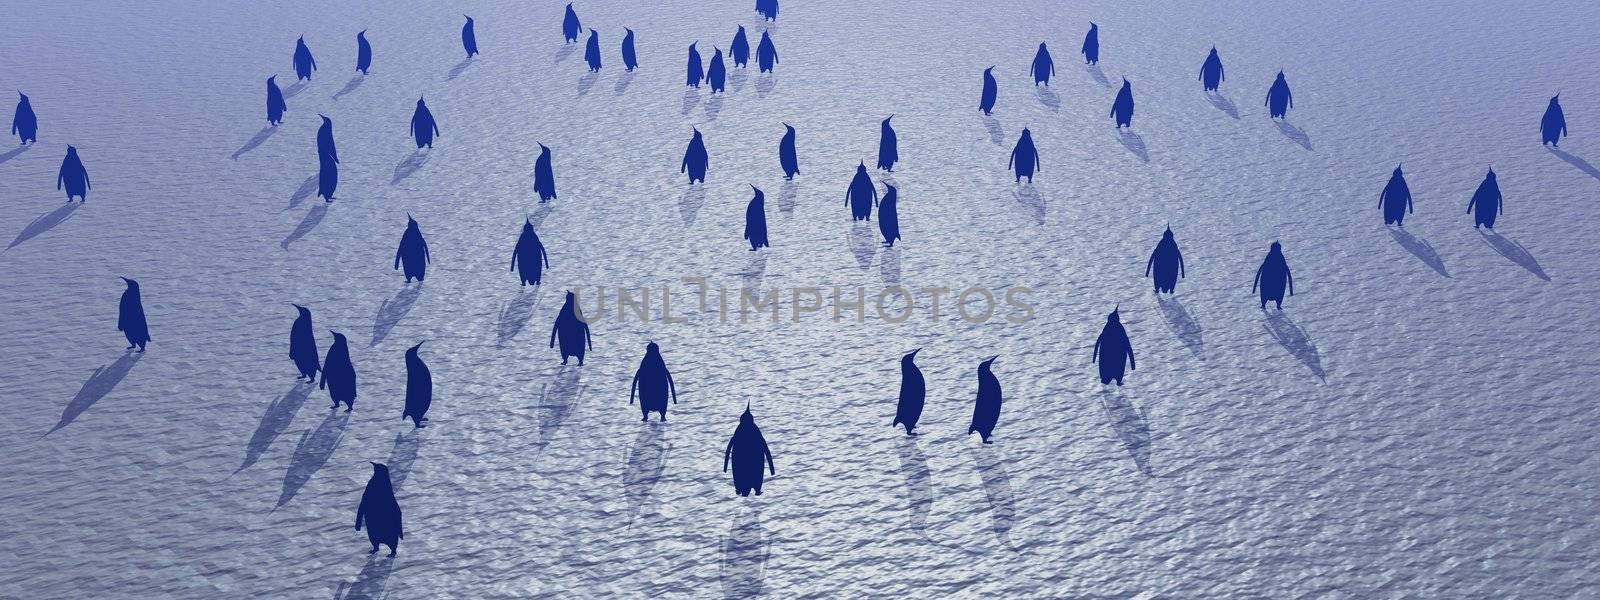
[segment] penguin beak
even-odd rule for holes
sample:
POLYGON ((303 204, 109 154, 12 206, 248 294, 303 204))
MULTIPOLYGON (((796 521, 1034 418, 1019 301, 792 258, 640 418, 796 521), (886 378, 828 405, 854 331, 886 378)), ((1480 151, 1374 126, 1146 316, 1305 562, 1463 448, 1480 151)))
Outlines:
POLYGON ((291 303, 291 306, 293 306, 298 309, 303 309, 306 308, 302 306, 297 304, 291 303))
POLYGON ((913 358, 919 353, 922 348, 918 348, 911 351, 908 355, 908 357, 912 357, 913 358))

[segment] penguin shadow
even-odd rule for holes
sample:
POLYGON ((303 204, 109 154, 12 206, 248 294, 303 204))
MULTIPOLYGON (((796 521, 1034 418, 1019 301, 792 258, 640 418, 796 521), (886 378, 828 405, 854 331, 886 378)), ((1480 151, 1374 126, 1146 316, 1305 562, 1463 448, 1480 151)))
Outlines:
POLYGON ((1145 163, 1150 163, 1150 158, 1146 145, 1142 137, 1128 129, 1124 128, 1119 128, 1118 133, 1119 142, 1131 153, 1145 163))
POLYGON ((397 185, 402 181, 409 177, 425 166, 428 161, 429 153, 424 150, 419 148, 396 165, 390 185, 397 185))
MULTIPOLYGON (((389 467, 392 488, 398 493, 407 478, 416 459, 423 440, 421 432, 413 428, 405 432, 397 433, 390 453, 384 464, 389 467)), ((429 419, 426 423, 433 422, 429 419)))
POLYGON ((868 221, 853 221, 852 225, 847 237, 847 242, 853 255, 863 271, 868 270, 879 246, 876 235, 868 221))
POLYGON ((273 510, 282 507, 292 500, 314 474, 325 465, 342 440, 350 417, 350 413, 333 408, 315 430, 304 432, 295 449, 283 480, 281 493, 273 510))
POLYGON ((880 262, 880 275, 885 284, 891 286, 899 284, 901 279, 901 249, 898 247, 888 247, 883 250, 882 256, 880 262))
POLYGON ((776 74, 769 74, 765 76, 758 77, 755 86, 759 98, 764 98, 775 89, 777 78, 776 74))
POLYGON ((292 243, 301 239, 316 227, 323 220, 328 210, 328 205, 324 203, 312 207, 297 226, 280 243, 280 247, 287 251, 292 243))
POLYGON ((553 212, 554 204, 547 202, 541 202, 533 212, 527 215, 528 221, 536 228, 541 227, 544 220, 553 212))
POLYGON ((539 405, 537 406, 539 439, 538 444, 539 454, 550 444, 555 435, 579 401, 582 391, 581 383, 582 369, 575 366, 563 366, 557 373, 551 382, 545 384, 542 389, 539 405))
POLYGON ((1181 343, 1197 356, 1203 356, 1204 347, 1203 330, 1200 324, 1187 310, 1176 296, 1171 294, 1157 294, 1158 305, 1168 326, 1179 339, 1181 343))
POLYGON ((1054 111, 1058 111, 1061 103, 1059 96, 1047 86, 1036 86, 1035 91, 1035 96, 1040 103, 1054 111))
POLYGON ((768 260, 768 252, 761 250, 746 253, 750 256, 740 274, 742 282, 742 288, 746 289, 757 290, 760 285, 766 269, 768 260))
POLYGON ((988 134, 989 139, 993 144, 998 146, 1003 144, 1003 136, 1004 134, 1002 125, 994 116, 984 116, 984 124, 988 134))
POLYGON ((1274 121, 1279 130, 1285 137, 1299 145, 1308 151, 1313 149, 1312 143, 1308 134, 1285 119, 1274 121))
POLYGON ((797 206, 797 202, 798 184, 791 180, 787 180, 781 185, 777 199, 777 205, 779 212, 787 218, 792 218, 794 211, 797 206))
POLYGON ((1003 547, 1011 548, 1009 536, 1016 519, 1015 499, 1011 483, 1011 478, 1004 458, 997 447, 990 445, 973 448, 976 464, 990 507, 992 530, 1003 547))
POLYGON ((496 347, 502 347, 522 331, 538 304, 539 297, 538 288, 531 292, 524 288, 519 291, 518 295, 506 304, 500 312, 496 347))
POLYGON ((291 210, 297 207, 305 200, 310 197, 317 191, 319 183, 319 177, 316 173, 307 178, 297 190, 290 196, 288 207, 284 210, 291 210))
POLYGON ((670 447, 665 441, 666 423, 658 422, 644 423, 628 452, 623 478, 624 496, 628 507, 632 510, 635 517, 643 513, 653 487, 657 484, 663 475, 668 451, 670 447))
POLYGON ((1206 92, 1206 97, 1214 107, 1236 120, 1240 118, 1238 111, 1233 102, 1218 92, 1206 92))
POLYGON ((635 77, 636 73, 632 71, 625 71, 619 78, 614 89, 614 96, 622 96, 630 85, 635 77))
POLYGON ((553 62, 559 64, 571 56, 581 44, 574 42, 563 43, 563 46, 555 53, 553 62))
POLYGON ((15 247, 62 224, 72 216, 82 203, 69 202, 37 217, 28 224, 8 245, 7 249, 15 247))
POLYGON ((269 404, 256 429, 247 443, 245 456, 242 463, 233 473, 236 474, 255 464, 270 446, 288 427, 313 390, 317 388, 315 383, 299 381, 289 390, 269 404))
POLYGON ((1112 83, 1097 64, 1086 64, 1085 70, 1095 81, 1104 87, 1108 88, 1112 87, 1112 83))
POLYGON ((1486 243, 1503 256, 1527 270, 1544 281, 1551 281, 1550 277, 1546 274, 1537 261, 1522 245, 1499 234, 1491 229, 1487 230, 1480 228, 1479 233, 1486 243))
POLYGON ((771 544, 767 533, 761 525, 760 509, 756 506, 745 506, 734 520, 722 544, 722 555, 719 567, 719 579, 725 599, 744 599, 758 597, 764 593, 765 568, 771 556, 771 544))
POLYGON ((931 480, 931 470, 928 465, 926 455, 918 445, 918 438, 911 436, 903 436, 899 442, 898 451, 902 475, 906 478, 909 519, 909 526, 921 537, 926 538, 927 523, 934 498, 934 492, 931 480))
POLYGON ((1290 319, 1282 310, 1268 311, 1264 326, 1270 335, 1295 358, 1313 372, 1321 381, 1326 382, 1326 374, 1321 363, 1320 355, 1315 345, 1304 330, 1290 319))
POLYGON ((1139 472, 1148 477, 1155 477, 1151 467, 1151 436, 1147 412, 1142 409, 1135 407, 1119 390, 1113 391, 1108 388, 1102 388, 1100 398, 1102 407, 1113 430, 1122 443, 1139 472))
POLYGON ((738 93, 743 89, 749 77, 748 68, 736 68, 728 77, 728 81, 731 85, 729 87, 733 93, 738 93))
POLYGON ((467 57, 466 59, 452 67, 447 74, 447 81, 455 79, 465 72, 474 62, 472 57, 467 57))
POLYGON ((407 284, 392 298, 383 302, 376 313, 372 340, 368 347, 374 347, 379 344, 398 323, 413 307, 423 290, 423 283, 419 281, 415 285, 407 284))
POLYGON ((683 95, 680 114, 686 116, 702 98, 698 88, 687 88, 683 95))
POLYGON ((1597 168, 1583 158, 1573 155, 1554 146, 1545 146, 1551 153, 1593 178, 1600 179, 1600 168, 1597 168))
POLYGON ((1404 228, 1386 226, 1390 234, 1400 246, 1414 255, 1437 273, 1446 278, 1450 277, 1440 256, 1428 242, 1412 234, 1404 228))
POLYGON ((32 144, 22 145, 17 146, 17 147, 0 155, 0 165, 17 157, 32 148, 32 144))
POLYGON ((355 91, 364 82, 366 75, 358 72, 345 86, 333 94, 332 99, 336 101, 342 96, 347 95, 355 91))
POLYGON ((230 155, 230 159, 236 160, 241 156, 259 146, 272 137, 280 128, 276 126, 270 125, 265 126, 242 146, 230 155))
POLYGON ((143 354, 132 352, 127 352, 110 364, 97 368, 84 383, 77 394, 66 406, 57 424, 43 435, 48 435, 69 425, 84 412, 111 392, 127 375, 143 354))
POLYGON ((705 104, 704 111, 708 121, 714 121, 721 113, 725 99, 726 94, 712 94, 705 104))
POLYGON ((578 79, 578 83, 577 90, 580 97, 585 96, 590 92, 597 82, 599 78, 599 73, 595 72, 589 72, 578 79))
POLYGON ((286 88, 281 89, 285 100, 292 98, 302 92, 309 86, 310 80, 306 79, 307 80, 297 80, 297 82, 286 88))
POLYGON ((366 564, 357 576, 353 583, 341 582, 335 590, 334 600, 383 600, 389 597, 384 593, 387 581, 393 570, 394 558, 375 554, 369 557, 366 564))
POLYGON ((692 184, 680 195, 679 206, 681 215, 686 226, 694 224, 698 213, 705 201, 706 191, 703 184, 698 186, 692 184))
POLYGON ((1032 182, 1018 186, 1011 192, 1023 214, 1039 225, 1044 225, 1046 216, 1047 202, 1038 189, 1032 182))

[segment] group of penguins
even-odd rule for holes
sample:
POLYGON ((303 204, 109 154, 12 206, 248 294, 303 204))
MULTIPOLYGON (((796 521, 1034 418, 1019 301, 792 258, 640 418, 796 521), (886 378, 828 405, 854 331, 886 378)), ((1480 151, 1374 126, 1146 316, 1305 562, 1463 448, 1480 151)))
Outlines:
MULTIPOLYGON (((289 356, 303 379, 329 391, 335 410, 342 404, 351 412, 357 395, 357 377, 345 336, 335 331, 333 343, 320 358, 309 308, 295 304, 298 314, 291 327, 289 356)), ((771 452, 748 404, 724 452, 724 472, 731 470, 738 495, 761 494, 765 474, 776 474, 771 452)), ((365 528, 374 553, 385 544, 393 557, 402 534, 401 514, 385 464, 376 463, 357 510, 356 529, 365 528)), ((630 405, 637 399, 644 422, 655 412, 665 422, 668 402, 677 403, 675 384, 657 344, 650 342, 630 387, 630 405)), ((854 221, 869 220, 875 204, 886 247, 899 239, 895 186, 886 183, 881 197, 862 161, 845 194, 854 221)), ((1134 352, 1117 310, 1112 310, 1092 352, 1102 384, 1122 384, 1127 371, 1136 367, 1134 352)), ((563 366, 573 357, 582 365, 593 338, 573 293, 568 291, 551 332, 550 347, 559 347, 563 366)), ((978 390, 968 435, 976 432, 987 445, 999 420, 1002 388, 991 367, 997 356, 984 359, 978 367, 978 390)), ((421 342, 406 350, 407 385, 402 417, 423 428, 432 400, 432 375, 419 353, 421 342)), ((901 357, 902 383, 893 424, 913 436, 924 406, 925 381, 914 359, 920 348, 901 357)), ((1280 311, 1285 294, 1294 295, 1292 275, 1279 243, 1273 242, 1254 279, 1252 292, 1258 292, 1262 309, 1272 301, 1280 311)), ((1155 292, 1171 294, 1184 274, 1183 257, 1169 226, 1148 261, 1145 276, 1153 279, 1155 292)), ((510 263, 523 285, 539 285, 549 258, 530 221, 525 222, 510 263)), ((137 281, 125 277, 126 288, 119 303, 118 329, 139 353, 151 339, 137 281)), ((410 281, 423 281, 431 257, 417 222, 409 217, 393 265, 410 281)), ((337 182, 338 159, 330 119, 323 115, 317 138, 320 167, 319 195, 331 203, 337 182)), ((1385 223, 1403 227, 1404 216, 1412 211, 1412 199, 1401 168, 1397 167, 1379 197, 1385 223)), ((1492 228, 1504 205, 1492 168, 1469 201, 1468 212, 1475 214, 1475 226, 1492 228)), ((69 200, 85 201, 90 179, 74 147, 69 145, 58 175, 57 189, 65 189, 69 200)), ((725 69, 719 48, 705 71, 695 44, 690 44, 687 85, 698 87, 704 79, 716 94, 722 91, 725 69)), ((1040 164, 1030 131, 1024 128, 1008 162, 1019 184, 1025 176, 1030 183, 1040 164)), ((755 187, 747 212, 745 235, 753 251, 768 246, 763 192, 755 187)), ((691 184, 704 182, 708 158, 701 133, 696 128, 681 165, 691 184)), ((1542 144, 1555 145, 1568 133, 1558 95, 1551 98, 1540 124, 1542 144)), ((423 99, 418 100, 410 129, 418 148, 430 147, 439 130, 423 99)), ((549 148, 541 145, 533 183, 542 203, 557 198, 549 148)), ((11 129, 26 145, 36 142, 38 120, 26 95, 21 94, 11 129)), ((1281 70, 1265 96, 1271 119, 1283 118, 1292 106, 1292 95, 1281 70)), ((890 173, 899 159, 891 115, 882 121, 877 168, 890 173)), ((1109 113, 1118 128, 1131 127, 1134 105, 1130 83, 1125 79, 1109 113)), ((786 123, 778 154, 787 181, 799 173, 794 128, 786 123)), ((1216 92, 1225 75, 1218 53, 1213 47, 1201 67, 1199 79, 1208 93, 1216 92)), ((1048 85, 1055 68, 1045 43, 1041 43, 1030 68, 1036 85, 1048 85)), ((267 117, 272 126, 280 123, 287 105, 273 78, 267 78, 267 117)), ((317 65, 302 37, 297 43, 293 62, 299 79, 309 79, 317 65)), ((991 67, 984 70, 979 109, 987 116, 994 107, 998 87, 991 67)), ((764 31, 757 52, 758 66, 767 73, 778 60, 770 36, 764 31)), ((1098 26, 1092 22, 1081 50, 1088 64, 1097 64, 1099 55, 1098 26)), ((568 44, 576 42, 582 30, 572 4, 567 4, 562 31, 568 44)), ((746 66, 750 51, 741 25, 729 53, 737 66, 746 66)), ((373 57, 364 32, 358 34, 357 69, 365 73, 373 57)), ((592 73, 601 67, 597 34, 591 29, 585 57, 592 73)), ((478 53, 471 17, 467 17, 461 38, 469 58, 478 53)), ((637 65, 630 29, 621 47, 625 66, 631 72, 637 65)), ((755 9, 767 20, 776 20, 778 0, 757 0, 755 9)))

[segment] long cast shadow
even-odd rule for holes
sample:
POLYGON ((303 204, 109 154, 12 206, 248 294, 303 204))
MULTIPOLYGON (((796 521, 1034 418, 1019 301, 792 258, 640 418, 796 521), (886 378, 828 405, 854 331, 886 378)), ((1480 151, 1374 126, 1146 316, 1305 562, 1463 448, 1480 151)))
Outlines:
POLYGON ((847 237, 847 242, 853 255, 863 271, 868 270, 879 246, 877 236, 869 222, 865 221, 853 221, 847 237))
POLYGON ((452 80, 460 76, 473 62, 472 57, 468 57, 461 62, 451 68, 447 74, 447 81, 452 80))
POLYGON ((622 96, 632 82, 636 74, 635 72, 629 72, 625 71, 619 78, 614 89, 614 96, 622 96))
POLYGON ((797 199, 798 185, 792 180, 787 180, 781 185, 777 202, 778 211, 787 218, 792 218, 794 211, 797 206, 797 199))
POLYGON ((880 275, 885 284, 890 286, 899 285, 901 278, 901 249, 898 247, 892 247, 884 249, 880 262, 880 275))
POLYGON ((304 432, 296 447, 282 483, 282 490, 274 510, 287 504, 309 480, 312 476, 324 466, 342 440, 351 413, 332 408, 316 430, 304 432))
POLYGON ((770 73, 764 76, 758 76, 755 86, 759 98, 764 98, 775 89, 777 81, 777 77, 775 73, 770 73))
POLYGON ((1264 327, 1272 337, 1294 357, 1312 371, 1321 381, 1326 382, 1326 374, 1321 364, 1319 351, 1304 330, 1296 324, 1281 310, 1268 311, 1264 327))
POLYGON ((931 481, 931 470, 928 465, 925 453, 918 447, 918 439, 913 436, 903 436, 899 442, 898 451, 902 475, 906 477, 909 519, 909 525, 919 536, 926 537, 927 522, 934 498, 934 493, 931 481))
POLYGON ((1553 146, 1545 146, 1551 153, 1572 165, 1593 178, 1600 179, 1600 168, 1597 168, 1583 158, 1573 155, 1553 146))
POLYGON ((64 409, 59 421, 52 429, 43 435, 48 435, 67 426, 93 405, 111 392, 117 384, 125 378, 128 373, 143 355, 143 353, 125 352, 120 358, 108 365, 97 368, 85 382, 79 391, 64 409))
POLYGON ((267 125, 242 146, 230 155, 230 159, 236 160, 244 154, 254 149, 272 137, 280 128, 272 125, 267 125))
POLYGON ((1186 347, 1198 356, 1203 356, 1204 344, 1202 327, 1198 322, 1186 309, 1178 298, 1171 294, 1158 294, 1157 298, 1159 306, 1165 320, 1172 331, 1186 347))
POLYGON ((1044 225, 1046 217, 1047 202, 1036 186, 1030 183, 1026 183, 1015 188, 1012 193, 1022 213, 1038 225, 1044 225))
POLYGON ((524 288, 502 309, 499 319, 497 342, 497 347, 503 347, 505 343, 514 338, 525 326, 538 303, 539 295, 537 290, 530 292, 524 288))
POLYGON ((1148 477, 1155 477, 1151 468, 1151 437, 1148 417, 1145 411, 1135 407, 1123 395, 1120 391, 1114 392, 1102 388, 1101 397, 1101 404, 1114 431, 1140 472, 1148 477))
POLYGON ((27 145, 20 145, 15 148, 0 155, 0 164, 10 161, 33 147, 32 143, 27 145))
POLYGON ((767 266, 768 258, 768 251, 755 251, 747 252, 748 257, 742 271, 738 273, 741 277, 742 288, 755 290, 759 287, 767 266))
POLYGON ((1133 154, 1143 162, 1148 163, 1150 159, 1146 145, 1142 137, 1128 129, 1119 129, 1119 141, 1129 152, 1133 154))
POLYGON ((389 597, 384 593, 387 581, 392 572, 395 559, 381 554, 374 554, 369 557, 367 562, 353 583, 341 582, 335 591, 335 600, 384 600, 389 597))
POLYGON ((1047 87, 1036 86, 1035 91, 1036 99, 1043 105, 1049 108, 1053 111, 1058 111, 1061 104, 1060 98, 1054 91, 1047 87))
POLYGON ((577 407, 582 391, 581 381, 582 369, 576 366, 562 366, 552 381, 543 387, 537 411, 539 438, 537 445, 539 455, 550 445, 555 435, 572 411, 577 407))
POLYGON ((414 285, 409 284, 405 286, 392 298, 383 302, 376 314, 373 332, 373 338, 368 347, 374 347, 382 341, 397 324, 412 308, 422 292, 424 282, 418 282, 414 285))
POLYGON ((732 70, 732 72, 728 77, 729 89, 733 94, 742 91, 749 76, 748 68, 737 68, 732 70))
POLYGON ((287 210, 293 209, 306 199, 311 197, 317 190, 319 185, 319 175, 313 174, 305 180, 299 188, 290 196, 287 210))
POLYGON ((700 100, 701 94, 698 88, 687 88, 684 92, 680 112, 681 115, 687 116, 692 109, 700 100))
POLYGON ((48 231, 69 219, 82 203, 69 202, 49 212, 38 216, 26 226, 7 247, 7 249, 15 247, 35 237, 48 231))
POLYGON ((397 433, 390 453, 384 464, 389 468, 392 487, 397 493, 408 477, 423 440, 421 431, 415 428, 410 428, 403 432, 397 433))
POLYGON ((323 220, 328 210, 328 204, 324 203, 312 207, 303 218, 301 222, 280 243, 280 247, 287 251, 292 243, 301 239, 312 231, 323 220))
POLYGON ((565 43, 556 53, 554 56, 554 62, 558 63, 562 62, 572 55, 582 43, 565 43))
POLYGON ((1238 111, 1233 102, 1220 93, 1216 92, 1207 92, 1206 95, 1211 104, 1219 110, 1236 120, 1240 118, 1238 111))
POLYGON ((364 81, 366 76, 362 73, 357 73, 345 86, 332 95, 332 100, 336 101, 341 97, 349 94, 355 91, 364 81))
POLYGON ((685 225, 693 225, 700 209, 704 205, 706 194, 704 184, 688 186, 680 197, 679 206, 681 215, 685 225))
POLYGON ((541 202, 535 210, 526 217, 536 229, 542 226, 543 221, 554 211, 554 204, 550 202, 541 202))
POLYGON ((760 522, 759 507, 749 506, 741 509, 740 515, 736 517, 722 543, 722 555, 719 567, 719 578, 726 599, 744 599, 758 597, 764 593, 765 569, 771 555, 770 541, 760 522))
POLYGON ((302 92, 309 86, 310 80, 299 80, 287 88, 282 89, 283 96, 286 100, 292 98, 302 92))
POLYGON ((1112 83, 1097 64, 1086 64, 1085 69, 1097 83, 1107 88, 1112 87, 1112 83))
POLYGON ((577 90, 580 97, 587 95, 598 81, 599 74, 595 72, 589 72, 579 78, 577 90))
POLYGON ((1479 229, 1479 233, 1490 246, 1503 256, 1545 281, 1552 280, 1543 270, 1535 258, 1520 244, 1503 236, 1492 230, 1479 229))
POLYGON ((985 116, 983 120, 989 139, 995 146, 1003 145, 1003 128, 1001 123, 994 116, 985 116))
POLYGON ((1396 242, 1443 277, 1450 278, 1441 257, 1427 241, 1417 237, 1403 228, 1395 227, 1386 227, 1396 242))
POLYGON ((422 149, 418 149, 395 166, 391 185, 397 185, 402 181, 411 176, 426 165, 430 154, 422 149))
POLYGON ((1003 547, 1011 547, 1009 535, 1016 519, 1015 497, 1011 484, 1011 479, 1006 462, 998 448, 993 445, 973 448, 979 474, 989 502, 991 517, 991 528, 1003 547))
POLYGON ((722 110, 726 94, 714 94, 706 101, 704 111, 708 121, 712 121, 716 120, 722 110))
POLYGON ((1308 134, 1285 119, 1274 121, 1279 130, 1284 136, 1307 150, 1312 150, 1313 148, 1311 140, 1308 134))
POLYGON ((626 466, 623 476, 624 497, 635 517, 643 513, 653 487, 657 484, 663 475, 668 451, 670 447, 665 440, 666 424, 658 421, 643 424, 628 453, 626 466))
POLYGON ((316 386, 312 383, 301 381, 270 404, 263 415, 255 431, 247 444, 245 456, 242 463, 234 472, 236 474, 256 463, 273 442, 285 431, 316 386))

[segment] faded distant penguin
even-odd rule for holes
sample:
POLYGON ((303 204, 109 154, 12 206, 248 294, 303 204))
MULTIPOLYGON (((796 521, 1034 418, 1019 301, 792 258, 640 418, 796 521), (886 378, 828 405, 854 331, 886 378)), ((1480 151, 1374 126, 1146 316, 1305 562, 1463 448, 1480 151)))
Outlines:
POLYGON ((872 208, 878 198, 877 191, 867 172, 863 162, 859 166, 847 190, 846 203, 851 209, 852 219, 857 221, 866 220, 870 218, 872 208))
POLYGON ((699 88, 701 82, 704 77, 704 72, 701 57, 696 47, 697 42, 690 44, 688 51, 686 78, 686 85, 695 88, 699 88))
POLYGON ((1081 50, 1088 64, 1092 65, 1097 64, 1099 57, 1099 48, 1098 29, 1097 24, 1090 22, 1090 28, 1085 37, 1081 50))
POLYGON ((625 68, 628 72, 633 72, 637 67, 637 63, 634 38, 634 32, 630 29, 625 28, 626 33, 622 43, 621 52, 623 61, 625 68))
POLYGON ((540 285, 544 268, 549 268, 548 257, 545 248, 538 237, 530 220, 526 220, 515 246, 510 270, 518 272, 522 286, 533 285, 540 285))
POLYGON ((316 63, 309 49, 306 45, 302 35, 297 41, 296 48, 294 52, 293 59, 294 66, 298 80, 309 80, 316 69, 316 63))
POLYGON ((780 164, 784 172, 786 180, 792 180, 794 176, 800 172, 798 165, 796 147, 796 130, 787 123, 782 123, 785 127, 785 134, 781 137, 779 152, 780 164))
POLYGON ((565 8, 565 12, 562 27, 565 40, 568 43, 576 42, 582 30, 582 27, 578 17, 575 12, 572 3, 568 3, 565 8))
MULTIPOLYGON (((11 130, 13 135, 17 135, 23 145, 36 141, 37 127, 37 118, 32 108, 29 97, 19 91, 20 98, 15 111, 11 130)), ((269 94, 269 121, 271 112, 270 103, 270 91, 269 94)), ((269 78, 269 87, 273 86, 269 78)))
POLYGON ((1474 227, 1486 227, 1492 230, 1499 215, 1503 213, 1503 199, 1497 181, 1496 174, 1491 168, 1484 179, 1480 184, 1469 202, 1467 209, 1467 214, 1474 214, 1474 227))
POLYGON ((591 35, 587 41, 585 52, 585 60, 591 73, 598 73, 602 66, 602 62, 598 37, 598 32, 592 29, 590 31, 591 35))
POLYGON ((427 243, 421 233, 417 222, 408 215, 408 223, 397 250, 394 262, 394 269, 402 269, 408 284, 414 279, 419 282, 424 281, 427 265, 431 260, 427 243))
POLYGON ((1218 90, 1220 82, 1225 80, 1224 68, 1215 47, 1213 45, 1208 56, 1203 63, 1198 79, 1203 82, 1204 90, 1209 92, 1218 90))
POLYGON ((740 24, 730 46, 730 56, 735 66, 743 68, 747 66, 749 57, 750 49, 746 34, 745 28, 740 24))
POLYGON ((1027 177, 1031 185, 1032 178, 1041 165, 1040 160, 1029 129, 1024 128, 1009 160, 1008 167, 1014 169, 1015 177, 1015 182, 1019 183, 1023 177, 1027 177))
POLYGON ((1040 84, 1049 85, 1049 80, 1055 73, 1052 59, 1045 42, 1041 42, 1037 50, 1030 69, 1030 73, 1034 78, 1036 86, 1040 84))
POLYGON ((982 88, 979 108, 986 116, 991 114, 997 98, 997 83, 992 73, 994 66, 984 69, 982 80, 982 88))
POLYGON ((766 217, 764 206, 764 193, 753 185, 751 185, 754 195, 747 206, 744 238, 751 246, 750 250, 755 251, 763 247, 769 247, 766 217))
POLYGON ((592 334, 578 307, 575 294, 569 291, 554 323, 549 346, 554 348, 559 343, 563 366, 567 364, 569 357, 577 357, 578 365, 582 367, 586 349, 592 349, 592 334))
POLYGON ((897 135, 891 124, 893 114, 881 121, 877 168, 892 173, 894 164, 899 160, 897 148, 897 135))
POLYGON ((747 497, 753 490, 757 496, 761 495, 766 472, 775 475, 775 467, 770 449, 748 406, 740 418, 740 422, 725 448, 724 472, 728 472, 731 463, 734 483, 736 491, 741 497, 747 497))
POLYGON ((706 171, 708 166, 708 155, 701 132, 695 128, 681 164, 680 173, 687 173, 691 185, 697 182, 704 183, 706 171))
POLYGON ((1541 120, 1541 129, 1542 145, 1547 144, 1559 147, 1559 140, 1567 135, 1567 128, 1563 110, 1559 103, 1559 93, 1550 99, 1546 110, 1541 120))
POLYGON ((138 352, 144 352, 146 345, 151 339, 142 303, 139 283, 135 280, 123 277, 126 284, 126 288, 121 297, 119 303, 118 330, 122 332, 129 343, 128 349, 138 348, 138 352))
POLYGON ((1130 127, 1134 111, 1134 101, 1130 83, 1124 78, 1122 87, 1119 91, 1109 115, 1115 120, 1117 128, 1130 127))
POLYGON ((900 361, 902 373, 902 380, 895 418, 892 425, 903 425, 908 436, 916 435, 914 430, 923 412, 926 390, 924 377, 914 360, 920 348, 903 356, 900 361))
POLYGON ((1293 106, 1291 92, 1284 74, 1281 70, 1269 90, 1264 104, 1269 108, 1270 117, 1275 119, 1286 117, 1287 110, 1293 106))
POLYGON ((1286 289, 1289 296, 1294 295, 1292 274, 1284 256, 1279 242, 1273 242, 1265 259, 1257 271, 1251 292, 1260 291, 1260 308, 1264 310, 1267 302, 1271 301, 1276 303, 1276 308, 1281 310, 1286 289))
POLYGON ((643 421, 648 421, 648 417, 651 412, 659 412, 662 423, 666 420, 669 392, 672 403, 677 403, 674 382, 661 354, 659 346, 653 342, 649 342, 644 356, 630 386, 630 405, 634 402, 635 393, 637 394, 643 421))
POLYGON ((1108 315, 1106 324, 1096 342, 1091 359, 1098 363, 1099 374, 1102 385, 1108 384, 1114 380, 1121 387, 1127 370, 1136 369, 1135 355, 1126 331, 1120 321, 1119 311, 1115 310, 1108 315))
POLYGON ((69 145, 65 156, 58 171, 57 190, 65 189, 69 203, 76 196, 81 202, 86 201, 86 195, 91 187, 90 180, 85 167, 74 146, 69 145))
POLYGON ((1400 166, 1393 171, 1391 178, 1380 194, 1380 207, 1383 212, 1385 225, 1393 224, 1403 228, 1403 221, 1406 214, 1413 211, 1412 196, 1400 166))
POLYGON ((534 187, 540 198, 540 202, 543 203, 557 198, 550 149, 542 144, 539 144, 541 152, 536 160, 535 171, 534 187))
POLYGON ((372 63, 372 49, 364 34, 366 30, 363 30, 357 34, 358 54, 356 65, 356 70, 360 71, 365 76, 372 63))
POLYGON ((368 539, 372 548, 369 554, 376 553, 379 549, 380 544, 390 546, 389 558, 395 556, 398 544, 403 537, 402 514, 395 495, 388 467, 383 464, 373 462, 373 473, 364 490, 356 515, 355 530, 360 531, 365 525, 368 539))
POLYGON ((774 71, 774 66, 779 63, 777 51, 768 31, 764 30, 761 38, 758 44, 757 55, 757 59, 759 71, 763 73, 774 71))
POLYGON ((337 409, 342 402, 347 406, 346 412, 353 411, 353 404, 357 397, 357 376, 351 360, 346 337, 337 331, 331 331, 334 341, 324 357, 319 388, 328 390, 333 403, 330 409, 337 409))
POLYGON ((270 124, 275 126, 281 123, 283 115, 287 108, 285 99, 281 90, 275 82, 275 75, 267 79, 266 86, 266 106, 267 118, 270 124))
POLYGON ((708 68, 706 78, 710 86, 712 93, 721 93, 725 90, 726 70, 722 53, 718 48, 714 47, 714 54, 711 60, 708 68))
POLYGON ((1002 404, 1002 390, 997 378, 992 371, 992 364, 999 356, 993 356, 980 363, 978 370, 978 387, 972 419, 967 434, 979 433, 984 444, 992 443, 990 439, 998 421, 1002 404))
POLYGON ((313 328, 312 314, 307 307, 293 304, 299 314, 291 326, 289 356, 296 366, 300 377, 308 381, 315 381, 316 376, 320 369, 320 361, 313 328))
POLYGON ((424 427, 427 421, 426 414, 431 406, 433 395, 433 387, 431 371, 419 355, 419 350, 424 342, 420 342, 406 351, 405 358, 407 379, 406 392, 402 419, 411 418, 416 428, 424 427))
POLYGON ((472 17, 464 15, 466 21, 462 29, 461 34, 462 43, 469 59, 478 53, 477 43, 475 38, 474 21, 472 17))
POLYGON ((1153 272, 1154 288, 1156 293, 1172 293, 1179 278, 1185 277, 1183 259, 1173 233, 1169 226, 1163 234, 1147 263, 1145 277, 1151 277, 1153 272))
POLYGON ((901 238, 898 220, 897 197, 897 188, 890 184, 885 183, 886 190, 878 204, 879 214, 878 226, 883 237, 885 247, 893 247, 894 243, 901 238))
POLYGON ((434 138, 440 133, 433 116, 426 105, 424 99, 419 97, 410 126, 411 133, 415 140, 417 148, 432 148, 434 138))

